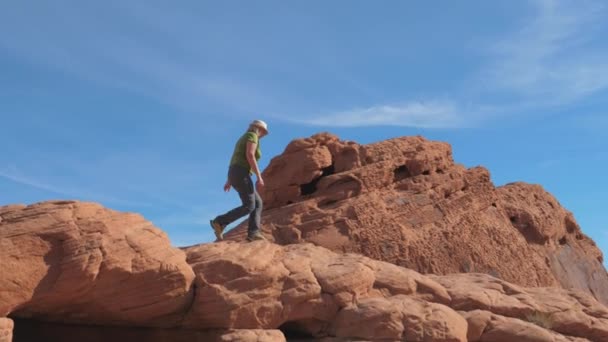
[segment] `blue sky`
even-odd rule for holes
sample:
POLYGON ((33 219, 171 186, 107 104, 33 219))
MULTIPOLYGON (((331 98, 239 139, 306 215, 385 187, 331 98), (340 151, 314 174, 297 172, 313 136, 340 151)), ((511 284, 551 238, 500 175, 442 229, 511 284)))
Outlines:
POLYGON ((168 232, 173 244, 185 245, 213 239, 207 220, 239 203, 235 193, 224 194, 222 188, 233 143, 252 118, 267 120, 273 133, 263 140, 263 167, 293 139, 325 130, 362 144, 415 133, 453 144, 455 159, 467 166, 487 166, 496 185, 518 180, 540 184, 575 214, 584 231, 608 252, 608 182, 602 181, 608 168, 606 131, 608 127, 608 37, 607 6, 603 1, 297 1, 179 1, 179 6, 165 1, 53 1, 3 0, 0 7, 0 204, 33 202, 61 198, 96 201, 114 209, 139 212, 168 232))

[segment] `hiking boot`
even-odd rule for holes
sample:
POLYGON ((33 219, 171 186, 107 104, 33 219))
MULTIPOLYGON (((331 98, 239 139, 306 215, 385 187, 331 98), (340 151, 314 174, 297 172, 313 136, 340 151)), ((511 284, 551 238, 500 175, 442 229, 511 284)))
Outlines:
POLYGON ((256 231, 256 232, 248 234, 247 239, 247 241, 251 241, 262 240, 266 240, 266 239, 263 234, 259 231, 256 231))
POLYGON ((225 227, 224 227, 214 220, 210 220, 210 224, 214 231, 216 237, 218 241, 224 240, 223 239, 223 232, 225 227))

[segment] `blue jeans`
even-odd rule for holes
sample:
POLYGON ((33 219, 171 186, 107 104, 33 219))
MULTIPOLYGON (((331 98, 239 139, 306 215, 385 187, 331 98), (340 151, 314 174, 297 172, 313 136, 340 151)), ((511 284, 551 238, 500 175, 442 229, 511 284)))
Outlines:
POLYGON ((256 191, 255 187, 248 170, 238 165, 234 165, 229 167, 228 178, 232 186, 238 193, 242 202, 242 205, 216 217, 215 221, 224 227, 244 216, 249 214, 248 233, 250 235, 259 231, 261 224, 261 215, 263 207, 262 199, 256 191))

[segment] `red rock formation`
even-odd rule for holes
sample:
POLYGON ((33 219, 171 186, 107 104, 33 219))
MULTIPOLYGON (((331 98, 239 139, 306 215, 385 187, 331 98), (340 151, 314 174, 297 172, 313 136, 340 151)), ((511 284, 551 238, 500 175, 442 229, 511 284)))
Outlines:
POLYGON ((194 276, 183 252, 171 247, 166 234, 138 215, 118 213, 95 204, 65 201, 43 203, 30 206, 12 206, 0 208, 0 312, 1 317, 11 313, 19 318, 35 317, 66 322, 94 322, 98 324, 121 324, 143 326, 173 326, 182 319, 181 314, 190 304, 192 295, 190 287, 194 276))
POLYGON ((329 336, 349 338, 419 341, 514 341, 524 337, 531 341, 545 341, 608 340, 608 309, 583 292, 556 288, 524 288, 484 274, 466 274, 442 276, 425 276, 410 270, 355 254, 338 254, 310 244, 296 244, 283 247, 268 242, 242 243, 226 242, 187 248, 186 252, 196 274, 197 296, 191 315, 186 319, 186 326, 204 325, 215 328, 253 327, 302 331, 313 336, 329 336), (469 320, 476 329, 469 332, 469 320))
MULTIPOLYGON (((482 272, 525 286, 557 286, 580 289, 591 294, 604 303, 608 303, 608 275, 602 264, 602 254, 591 239, 582 233, 572 214, 560 206, 559 202, 539 186, 520 183, 494 187, 487 169, 481 167, 467 168, 453 161, 451 147, 446 143, 430 141, 420 137, 404 137, 367 145, 343 141, 330 134, 319 134, 312 137, 292 141, 282 154, 272 159, 264 174, 267 187, 262 195, 265 203, 263 222, 266 230, 278 244, 291 244, 306 241, 337 251, 358 253, 429 274, 447 274, 461 272, 482 272)), ((240 240, 244 238, 245 227, 241 226, 226 235, 229 239, 240 240)))
MULTIPOLYGON (((179 250, 171 247, 165 234, 137 215, 119 213, 90 203, 51 202, 27 206, 0 207, 0 306, 2 314, 15 319, 15 341, 44 338, 65 341, 84 340, 145 341, 280 341, 297 334, 313 337, 371 340, 446 341, 608 341, 608 309, 584 292, 557 288, 526 288, 483 274, 428 275, 356 254, 342 254, 308 243, 283 246, 264 241, 250 243, 226 242, 199 245, 179 250)), ((9 342, 12 320, 0 317, 0 337, 9 342)))

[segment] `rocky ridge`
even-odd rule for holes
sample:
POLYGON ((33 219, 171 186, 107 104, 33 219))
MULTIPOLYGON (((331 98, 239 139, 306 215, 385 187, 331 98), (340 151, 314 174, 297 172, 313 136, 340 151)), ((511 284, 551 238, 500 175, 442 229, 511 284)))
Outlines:
POLYGON ((136 214, 120 213, 92 203, 61 201, 22 206, 9 206, 0 208, 0 290, 0 315, 9 318, 0 318, 0 338, 8 342, 15 319, 14 341, 24 340, 35 331, 67 341, 104 337, 118 341, 144 338, 149 341, 276 341, 295 338, 337 340, 478 341, 608 341, 608 309, 583 291, 555 288, 525 288, 485 274, 424 275, 415 271, 353 253, 337 253, 309 243, 282 246, 264 241, 245 243, 231 241, 198 245, 182 249, 172 248, 166 234, 136 214))
POLYGON ((94 203, 58 201, 0 207, 0 342, 45 340, 50 341, 286 341, 320 340, 329 341, 608 341, 608 280, 601 252, 579 227, 571 213, 539 186, 519 182, 495 188, 486 169, 478 167, 468 169, 453 162, 450 145, 417 137, 398 138, 367 145, 344 141, 330 134, 294 140, 266 169, 264 226, 271 241, 243 242, 243 226, 227 234, 229 241, 179 248, 172 247, 166 234, 137 214, 117 212, 94 203))
MULTIPOLYGON (((423 274, 486 273, 516 284, 530 287, 557 286, 582 290, 592 295, 604 304, 608 304, 608 274, 603 266, 603 255, 594 242, 582 232, 572 213, 561 206, 558 200, 540 186, 518 182, 497 187, 492 183, 489 171, 482 167, 467 168, 453 161, 451 145, 417 136, 397 138, 365 145, 341 140, 332 134, 324 133, 292 141, 279 156, 273 158, 264 172, 266 188, 262 195, 265 207, 262 221, 267 234, 277 243, 284 245, 306 241, 339 252, 357 253, 415 270, 423 274)), ((246 228, 243 224, 227 234, 228 238, 239 241, 244 237, 246 228)))

